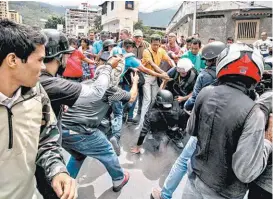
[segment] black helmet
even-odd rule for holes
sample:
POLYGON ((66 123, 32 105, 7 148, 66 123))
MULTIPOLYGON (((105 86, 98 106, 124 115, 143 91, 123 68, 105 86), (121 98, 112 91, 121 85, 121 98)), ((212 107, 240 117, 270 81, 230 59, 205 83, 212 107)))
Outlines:
POLYGON ((47 39, 47 43, 45 47, 46 55, 45 59, 46 58, 52 58, 56 57, 61 54, 67 54, 73 52, 75 49, 69 46, 69 43, 67 38, 63 33, 58 31, 54 29, 43 29, 41 32, 46 35, 47 39))
POLYGON ((110 52, 106 51, 102 52, 102 53, 100 57, 101 60, 105 62, 109 59, 110 55, 110 52))
POLYGON ((135 46, 135 42, 131 39, 125 39, 123 42, 123 44, 125 47, 129 45, 129 46, 133 46, 134 47, 135 46))
POLYGON ((108 39, 104 41, 103 44, 103 51, 108 51, 108 46, 117 46, 117 44, 113 41, 115 40, 109 39, 108 39))
POLYGON ((157 94, 156 99, 156 103, 160 105, 163 105, 164 108, 170 108, 172 107, 173 99, 173 95, 170 91, 166 90, 160 90, 157 94))
POLYGON ((218 56, 226 47, 226 46, 223 42, 217 41, 213 41, 215 42, 212 42, 204 46, 204 48, 202 50, 202 59, 209 60, 213 59, 218 57, 218 56))

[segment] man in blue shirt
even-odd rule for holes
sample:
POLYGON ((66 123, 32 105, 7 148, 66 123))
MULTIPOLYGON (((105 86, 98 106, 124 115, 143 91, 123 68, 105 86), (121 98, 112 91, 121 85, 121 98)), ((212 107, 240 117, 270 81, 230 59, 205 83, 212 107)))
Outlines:
MULTIPOLYGON (((139 71, 153 76, 161 78, 166 79, 166 78, 165 74, 161 74, 147 68, 142 65, 141 61, 137 59, 133 53, 132 53, 134 49, 134 41, 131 39, 127 39, 123 41, 123 48, 121 49, 120 47, 116 47, 112 50, 111 54, 115 55, 118 54, 123 54, 125 58, 125 68, 123 74, 124 76, 130 67, 131 69, 135 71, 139 71)), ((122 123, 123 111, 123 107, 122 103, 118 102, 114 102, 112 106, 114 117, 112 121, 112 136, 110 140, 118 156, 119 154, 120 156, 120 149, 119 142, 121 133, 122 123)), ((133 113, 136 103, 137 99, 134 103, 130 104, 129 105, 129 110, 127 122, 129 123, 133 121, 133 113)), ((128 82, 123 80, 123 82, 121 82, 121 86, 124 90, 129 91, 131 88, 131 82, 128 82)))
POLYGON ((95 54, 93 55, 97 57, 102 50, 103 48, 103 42, 107 39, 108 39, 110 35, 109 36, 109 32, 103 31, 101 31, 100 36, 101 40, 97 41, 93 44, 92 53, 95 54))

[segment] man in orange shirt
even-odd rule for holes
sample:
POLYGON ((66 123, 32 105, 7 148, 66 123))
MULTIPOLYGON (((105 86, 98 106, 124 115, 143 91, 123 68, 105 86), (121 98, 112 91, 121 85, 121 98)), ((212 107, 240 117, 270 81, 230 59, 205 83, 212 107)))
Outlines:
MULTIPOLYGON (((163 61, 167 61, 172 67, 173 65, 170 58, 164 49, 160 48, 161 38, 158 34, 153 34, 151 37, 151 46, 147 49, 145 49, 143 53, 142 64, 147 68, 159 73, 164 74, 165 74, 165 80, 168 80, 169 78, 168 74, 163 71, 159 66, 162 60, 163 61)), ((144 73, 145 83, 143 87, 143 95, 144 95, 142 108, 141 113, 141 119, 139 124, 139 128, 141 128, 144 120, 144 117, 149 108, 150 104, 154 102, 156 96, 159 89, 159 87, 157 81, 157 77, 145 74, 144 73)))

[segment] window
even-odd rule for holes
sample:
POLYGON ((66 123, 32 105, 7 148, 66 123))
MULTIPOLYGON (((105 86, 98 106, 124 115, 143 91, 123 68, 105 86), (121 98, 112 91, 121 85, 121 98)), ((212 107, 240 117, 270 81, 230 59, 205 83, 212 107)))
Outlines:
POLYGON ((111 4, 111 10, 114 10, 114 1, 112 1, 111 4))
POLYGON ((125 9, 127 9, 134 10, 134 1, 125 1, 125 9))
POLYGON ((84 29, 84 26, 78 26, 78 29, 84 29))
POLYGON ((105 2, 102 6, 102 15, 107 14, 107 2, 105 2))
POLYGON ((257 40, 259 36, 259 20, 238 20, 237 22, 236 20, 235 38, 238 40, 257 40))

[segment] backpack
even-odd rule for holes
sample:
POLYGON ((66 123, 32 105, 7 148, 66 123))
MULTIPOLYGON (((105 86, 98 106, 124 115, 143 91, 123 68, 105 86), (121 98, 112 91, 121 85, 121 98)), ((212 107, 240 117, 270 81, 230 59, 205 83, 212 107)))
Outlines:
MULTIPOLYGON (((121 81, 128 85, 131 85, 132 83, 131 76, 131 72, 134 72, 132 68, 128 68, 124 73, 123 77, 123 81, 121 81)), ((142 87, 145 83, 145 81, 144 76, 142 72, 139 71, 137 72, 139 77, 138 87, 142 87)), ((132 53, 128 53, 124 55, 125 59, 129 57, 134 57, 136 56, 132 53)))

